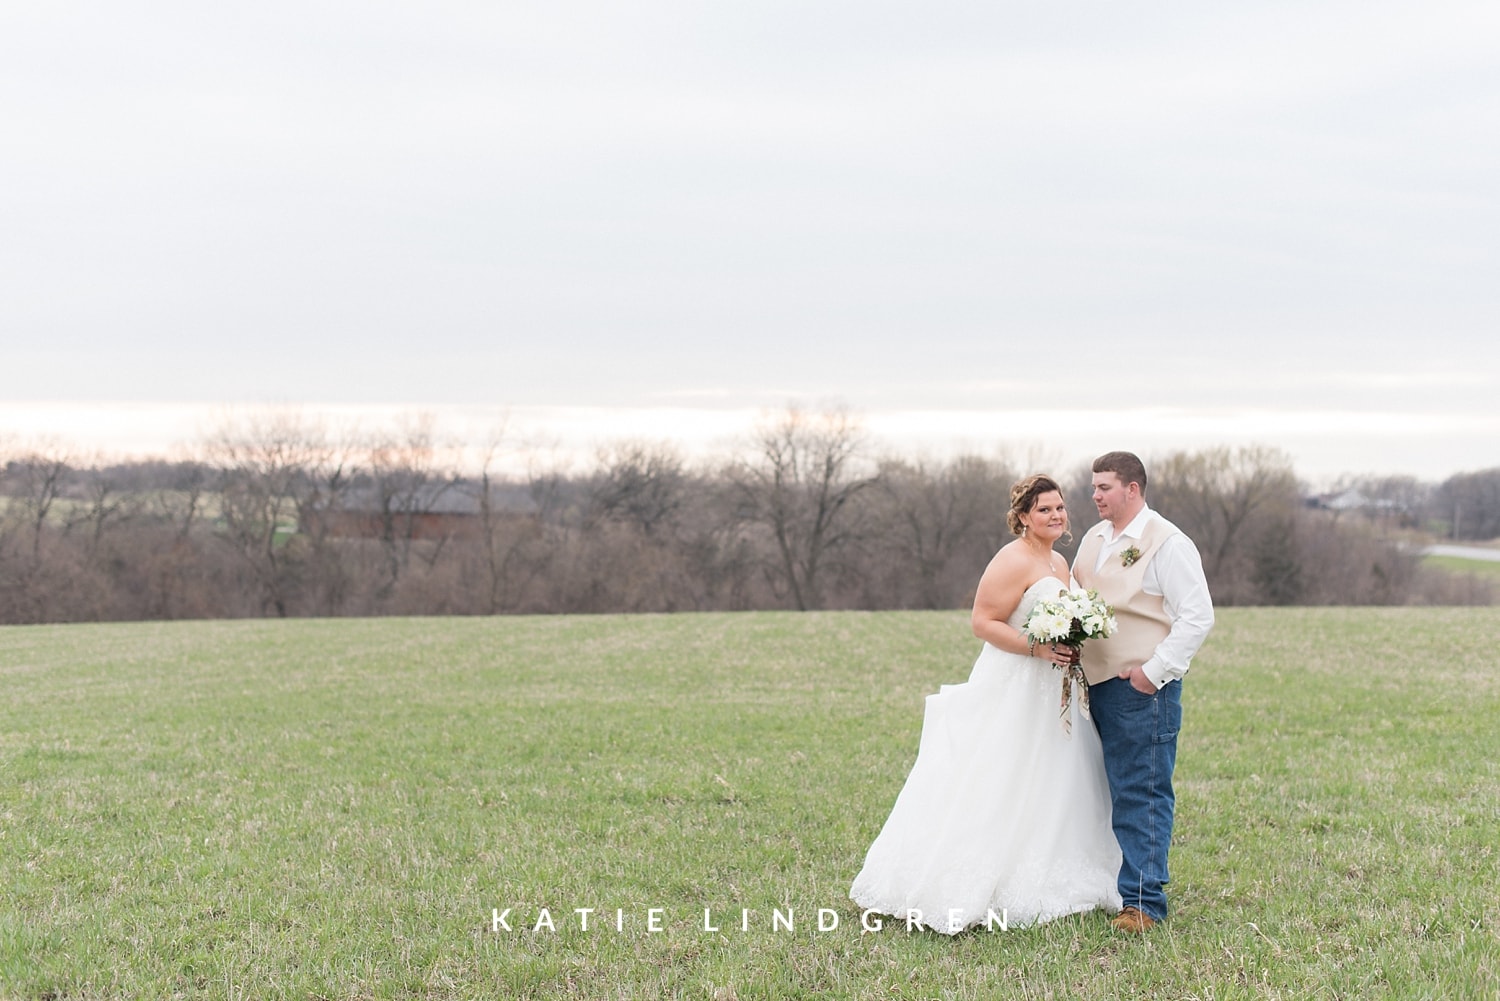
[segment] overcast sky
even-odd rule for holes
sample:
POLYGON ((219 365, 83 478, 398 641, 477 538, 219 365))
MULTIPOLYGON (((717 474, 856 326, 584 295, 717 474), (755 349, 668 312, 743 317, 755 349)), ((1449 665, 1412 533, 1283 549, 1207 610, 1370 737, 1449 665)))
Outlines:
POLYGON ((286 403, 507 410, 528 420, 689 438, 790 400, 844 402, 898 441, 1025 439, 1074 449, 1187 447, 1252 439, 1289 449, 1309 471, 1405 470, 1427 476, 1500 464, 1500 6, 1492 2, 1152 3, 635 2, 59 3, 0 6, 0 334, 5 372, 0 431, 108 437, 112 413, 184 414, 198 404, 286 403))

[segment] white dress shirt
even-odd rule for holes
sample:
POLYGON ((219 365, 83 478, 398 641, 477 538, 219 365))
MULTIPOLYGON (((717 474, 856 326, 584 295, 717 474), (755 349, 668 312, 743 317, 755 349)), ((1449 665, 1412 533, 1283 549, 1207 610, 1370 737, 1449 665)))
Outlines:
MULTIPOLYGON (((1143 673, 1158 688, 1183 677, 1214 623, 1214 611, 1199 552, 1191 539, 1178 530, 1162 543, 1145 569, 1142 588, 1149 595, 1162 597, 1165 610, 1171 622, 1169 634, 1157 647, 1153 655, 1143 666, 1143 673)), ((1096 560, 1096 571, 1129 540, 1139 541, 1151 519, 1166 520, 1148 507, 1144 507, 1117 536, 1110 521, 1103 522, 1092 531, 1104 539, 1096 560)))

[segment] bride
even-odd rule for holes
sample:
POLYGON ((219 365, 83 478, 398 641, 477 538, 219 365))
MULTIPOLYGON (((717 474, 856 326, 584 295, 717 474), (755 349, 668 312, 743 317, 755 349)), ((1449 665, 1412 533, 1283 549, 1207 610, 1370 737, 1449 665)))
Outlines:
POLYGON ((1049 476, 1033 475, 1012 487, 1008 526, 1019 538, 997 552, 979 582, 972 617, 973 633, 985 642, 967 683, 944 686, 927 700, 917 760, 850 891, 857 906, 949 934, 985 923, 991 910, 1009 926, 1023 926, 1094 908, 1119 911, 1121 900, 1116 887, 1121 855, 1111 828, 1110 799, 1097 732, 1080 713, 1078 685, 1069 704, 1070 728, 1060 718, 1062 670, 1076 656, 1067 646, 1033 645, 1021 629, 1035 601, 1054 596, 1070 582, 1067 562, 1051 548, 1068 526, 1061 489, 1049 476))

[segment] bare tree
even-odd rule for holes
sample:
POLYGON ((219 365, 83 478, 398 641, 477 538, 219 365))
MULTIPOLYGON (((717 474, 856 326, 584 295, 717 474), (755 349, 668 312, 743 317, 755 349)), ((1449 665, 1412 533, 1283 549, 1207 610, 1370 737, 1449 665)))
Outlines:
POLYGON ((347 440, 323 437, 297 481, 295 493, 298 533, 292 541, 298 547, 297 555, 303 566, 302 583, 310 611, 323 615, 337 615, 343 611, 355 583, 346 562, 344 549, 331 532, 331 516, 342 509, 353 484, 354 470, 352 447, 347 440))
POLYGON ((1336 481, 1333 488, 1336 493, 1354 492, 1363 502, 1356 510, 1368 520, 1379 524, 1388 529, 1419 527, 1430 508, 1436 491, 1434 486, 1405 475, 1368 476, 1343 476, 1336 481))
POLYGON ((1001 543, 999 536, 1004 533, 1008 491, 1015 474, 1002 463, 977 456, 963 456, 937 467, 892 458, 881 463, 878 479, 884 550, 895 561, 891 576, 902 585, 899 605, 935 609, 960 605, 986 563, 1001 543))
POLYGON ((1437 520, 1446 521, 1450 527, 1448 533, 1454 540, 1486 540, 1500 537, 1500 468, 1457 474, 1445 480, 1438 490, 1435 500, 1437 520))
POLYGON ((172 485, 170 493, 164 493, 159 500, 163 514, 174 527, 179 538, 185 540, 190 536, 194 528, 202 520, 205 495, 209 487, 210 471, 200 463, 190 462, 181 465, 172 485))
MULTIPOLYGON (((28 622, 255 615, 643 611, 687 609, 951 607, 966 601, 985 561, 1009 536, 1002 524, 1014 461, 965 457, 944 464, 889 458, 877 466, 865 460, 859 425, 841 412, 811 414, 794 409, 765 419, 735 458, 713 470, 693 468, 667 443, 622 442, 600 450, 597 466, 579 472, 537 453, 526 472, 502 477, 498 436, 476 476, 456 477, 428 418, 410 418, 382 440, 335 435, 289 411, 225 424, 208 444, 205 462, 81 463, 60 449, 0 443, 0 622, 28 622)), ((1344 515, 1302 504, 1285 455, 1265 449, 1211 449, 1152 461, 1151 502, 1199 543, 1216 599, 1223 603, 1373 604, 1487 602, 1495 592, 1486 582, 1426 568, 1391 511, 1416 511, 1434 523, 1441 507, 1461 504, 1463 534, 1483 531, 1500 474, 1489 470, 1453 478, 1439 490, 1406 478, 1349 481, 1386 507, 1344 504, 1344 515)), ((1087 474, 1062 470, 1078 533, 1088 526, 1087 474)))
MULTIPOLYGON (((1330 512, 1304 509, 1292 523, 1290 543, 1278 544, 1290 551, 1285 562, 1289 569, 1295 559, 1295 592, 1288 597, 1303 605, 1389 605, 1421 600, 1416 588, 1420 582, 1420 553, 1397 543, 1367 519, 1336 519, 1330 512)), ((1277 603, 1278 595, 1274 592, 1256 595, 1258 602, 1277 603)))
POLYGON ((394 588, 410 564, 414 543, 420 536, 430 542, 426 558, 429 570, 449 540, 448 533, 427 528, 435 522, 431 517, 458 483, 458 476, 439 461, 434 415, 423 413, 402 420, 395 432, 376 437, 367 449, 368 475, 372 485, 374 506, 380 520, 381 540, 386 556, 389 577, 383 589, 387 594, 394 588))
POLYGON ((591 516, 626 522, 636 527, 648 537, 670 532, 677 517, 684 510, 689 479, 680 453, 668 443, 651 443, 639 441, 625 441, 602 447, 595 458, 600 470, 590 485, 591 516))
POLYGON ((0 514, 0 620, 19 622, 52 621, 71 617, 60 601, 62 594, 78 578, 70 572, 71 554, 51 551, 50 539, 56 534, 55 510, 73 473, 66 450, 54 441, 36 444, 4 464, 2 510, 0 514))
MULTIPOLYGON (((161 527, 161 544, 147 546, 140 559, 143 564, 146 600, 152 618, 176 618, 202 613, 206 606, 205 563, 198 538, 206 528, 205 508, 209 503, 215 477, 214 471, 199 461, 186 461, 163 467, 157 474, 154 487, 143 500, 145 520, 161 527)), ((221 604, 213 608, 221 615, 228 611, 221 604)))
POLYGON ((106 532, 112 524, 123 519, 134 499, 124 492, 110 470, 94 468, 83 477, 83 501, 65 521, 65 533, 81 526, 85 531, 85 555, 88 562, 95 563, 99 560, 106 532))
POLYGON ((1271 516, 1290 517, 1300 504, 1300 495, 1289 457, 1279 450, 1252 446, 1233 449, 1221 447, 1193 453, 1178 452, 1152 462, 1149 501, 1197 543, 1203 558, 1205 572, 1217 598, 1232 604, 1254 600, 1250 563, 1254 537, 1271 516))
POLYGON ((297 547, 288 544, 297 527, 299 491, 328 464, 334 453, 322 426, 307 422, 293 410, 252 416, 239 423, 227 422, 209 439, 207 455, 220 474, 220 535, 253 574, 263 607, 282 617, 291 614, 299 570, 297 547))
POLYGON ((823 608, 829 574, 838 571, 837 561, 858 538, 851 502, 876 481, 873 476, 860 475, 857 466, 863 439, 859 424, 844 410, 831 410, 811 415, 793 406, 776 418, 763 421, 753 433, 751 456, 732 465, 726 473, 737 498, 739 519, 768 531, 773 544, 773 555, 765 567, 774 590, 799 610, 823 608))
POLYGON ((46 525, 56 503, 62 494, 71 470, 70 462, 66 450, 56 443, 47 443, 36 448, 6 465, 6 491, 28 533, 32 559, 39 562, 46 525))
POLYGON ((521 505, 522 495, 496 473, 504 428, 496 430, 482 455, 478 479, 466 488, 474 493, 479 514, 481 562, 485 586, 485 600, 481 609, 489 614, 512 610, 520 606, 529 587, 545 569, 550 556, 544 541, 544 528, 536 512, 530 509, 529 490, 524 495, 529 503, 521 505))

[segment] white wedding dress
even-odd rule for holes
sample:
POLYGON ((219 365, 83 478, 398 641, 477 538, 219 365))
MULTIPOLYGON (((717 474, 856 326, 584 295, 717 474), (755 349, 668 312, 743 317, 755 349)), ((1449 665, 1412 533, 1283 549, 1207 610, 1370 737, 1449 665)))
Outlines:
MULTIPOLYGON (((1115 887, 1122 857, 1111 828, 1110 798, 1098 736, 1091 721, 1082 716, 1076 689, 1070 706, 1071 734, 1064 731, 1060 718, 1062 673, 1046 660, 1005 652, 986 642, 966 684, 946 685, 927 699, 917 759, 849 894, 858 907, 906 921, 910 910, 922 912, 913 922, 946 934, 985 924, 990 909, 1015 928, 1098 907, 1117 912, 1122 901, 1115 887)), ((1019 630, 1036 601, 1064 589, 1062 582, 1047 576, 1030 587, 1007 622, 1019 630)))

